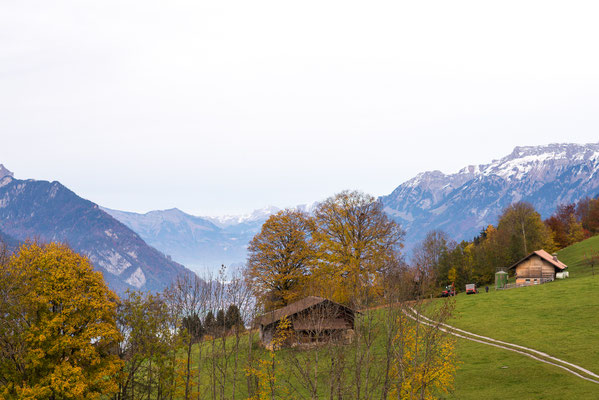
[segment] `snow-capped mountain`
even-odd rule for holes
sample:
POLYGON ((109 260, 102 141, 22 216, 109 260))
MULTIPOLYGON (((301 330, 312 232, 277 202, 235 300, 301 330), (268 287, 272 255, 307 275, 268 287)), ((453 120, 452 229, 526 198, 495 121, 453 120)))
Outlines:
POLYGON ((599 192, 599 143, 583 145, 573 144, 552 144, 545 146, 516 147, 510 155, 485 165, 467 166, 456 173, 447 175, 439 171, 424 172, 397 187, 390 195, 381 197, 386 212, 406 229, 406 248, 409 249, 431 229, 442 229, 456 240, 473 238, 485 225, 497 223, 497 217, 507 205, 521 200, 532 203, 544 218, 553 213, 557 205, 576 201, 586 196, 596 196, 599 192))
MULTIPOLYGON (((488 164, 467 166, 456 173, 446 174, 439 171, 424 172, 398 186, 391 194, 380 198, 388 215, 401 224, 406 231, 405 251, 408 255, 412 247, 432 229, 442 229, 456 240, 471 239, 487 224, 496 224, 498 216, 507 205, 520 200, 531 202, 544 218, 552 214, 558 204, 576 201, 586 196, 599 195, 599 143, 586 145, 570 144, 553 144, 545 146, 516 147, 511 154, 488 164)), ((141 214, 105 209, 104 210, 136 232, 148 243, 174 259, 197 271, 215 270, 222 264, 235 266, 245 262, 247 245, 268 217, 280 210, 271 206, 243 216, 206 217, 193 216, 176 209, 157 211, 141 214)), ((314 204, 295 207, 309 212, 314 208, 314 204)))
POLYGON ((13 247, 18 243, 26 240, 57 241, 66 243, 76 251, 89 257, 95 268, 101 271, 111 288, 119 293, 123 293, 127 289, 136 289, 158 291, 162 290, 179 274, 191 273, 187 269, 146 244, 136 233, 100 209, 98 205, 80 197, 57 181, 20 180, 13 178, 13 174, 0 165, 0 238, 13 247))

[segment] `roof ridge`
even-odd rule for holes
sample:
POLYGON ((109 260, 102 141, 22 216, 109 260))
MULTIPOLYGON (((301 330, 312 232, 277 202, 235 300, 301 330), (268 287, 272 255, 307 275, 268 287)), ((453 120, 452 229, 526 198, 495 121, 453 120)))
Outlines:
POLYGON ((317 296, 307 296, 303 298, 278 309, 270 311, 256 318, 255 322, 259 324, 267 325, 278 321, 286 316, 292 315, 309 308, 317 304, 327 301, 347 308, 349 308, 341 304, 326 298, 317 296))
POLYGON ((561 270, 568 268, 568 266, 562 262, 556 259, 550 254, 543 249, 539 249, 532 252, 521 259, 508 268, 508 271, 532 256, 532 255, 536 255, 549 262, 553 265, 561 270))

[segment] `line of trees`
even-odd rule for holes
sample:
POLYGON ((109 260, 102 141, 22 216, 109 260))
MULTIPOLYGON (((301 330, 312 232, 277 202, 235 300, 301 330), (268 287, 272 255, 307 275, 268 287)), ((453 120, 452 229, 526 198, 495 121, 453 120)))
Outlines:
MULTIPOLYGON (((0 253, 0 398, 57 399, 61 398, 164 399, 234 399, 316 398, 343 399, 432 398, 433 394, 450 390, 455 370, 454 342, 435 325, 427 325, 413 320, 412 307, 422 311, 432 275, 409 269, 399 256, 403 231, 385 215, 378 200, 358 192, 343 192, 319 204, 312 216, 288 209, 270 218, 251 244, 247 269, 238 274, 227 274, 224 266, 218 274, 201 279, 194 274, 180 276, 162 293, 129 292, 122 300, 117 298, 87 260, 64 245, 27 243, 11 256, 0 253), (341 345, 323 329, 324 344, 309 348, 265 351, 259 347, 256 330, 247 329, 257 314, 310 294, 323 296, 360 310, 351 344, 341 345)), ((439 324, 448 321, 453 306, 450 300, 430 311, 439 324)))
POLYGON ((384 213, 381 203, 371 196, 358 192, 344 191, 318 204, 312 214, 296 210, 284 210, 270 217, 248 247, 248 261, 245 275, 247 283, 265 310, 281 307, 308 295, 316 295, 359 308, 374 301, 380 294, 385 270, 398 262, 404 231, 384 213))
POLYGON ((435 398, 439 393, 451 390, 456 363, 453 342, 448 334, 437 328, 451 316, 453 304, 449 298, 435 309, 427 309, 437 323, 427 325, 410 318, 412 307, 421 311, 426 307, 422 300, 428 296, 429 288, 434 285, 432 271, 418 271, 407 266, 403 261, 400 252, 404 232, 397 224, 389 219, 376 199, 359 192, 342 192, 317 205, 311 214, 295 210, 284 210, 270 217, 250 244, 246 280, 263 310, 276 309, 308 295, 322 296, 361 311, 355 322, 352 344, 343 345, 319 323, 336 317, 314 310, 310 316, 311 334, 319 338, 321 346, 284 350, 277 345, 299 340, 284 319, 278 324, 278 332, 267 357, 261 359, 249 370, 256 383, 253 399, 298 398, 358 399, 391 398, 414 399, 435 398))
MULTIPOLYGON (((107 287, 100 274, 94 271, 89 261, 64 245, 27 243, 11 256, 0 250, 0 306, 2 320, 0 326, 0 399, 112 398, 116 400, 137 399, 239 399, 318 398, 341 399, 433 398, 433 394, 450 390, 455 370, 455 357, 452 340, 438 328, 410 320, 411 306, 422 311, 423 288, 427 287, 424 276, 416 279, 413 271, 397 260, 386 268, 378 284, 379 302, 364 305, 356 324, 352 344, 341 345, 322 328, 323 344, 305 349, 274 349, 266 354, 259 346, 255 331, 246 329, 256 312, 256 303, 242 276, 228 276, 224 270, 213 278, 201 279, 194 275, 181 276, 163 293, 130 292, 126 298, 119 300, 107 287), (381 303, 398 305, 377 310, 368 306, 381 303)), ((439 323, 446 322, 453 304, 447 301, 432 313, 439 323)), ((350 285, 355 294, 370 300, 369 292, 350 285)))
POLYGON ((558 206, 554 214, 547 219, 545 223, 551 231, 553 239, 557 247, 561 249, 577 242, 583 240, 599 233, 599 198, 592 199, 587 197, 581 200, 577 203, 566 204, 558 206))
MULTIPOLYGON (((225 388, 232 382, 234 386, 244 374, 239 351, 245 328, 253 317, 253 301, 240 275, 225 279, 226 273, 224 269, 214 278, 202 279, 194 275, 179 276, 175 282, 162 293, 128 292, 126 298, 120 299, 107 287, 100 273, 95 271, 87 258, 76 253, 65 245, 53 243, 48 244, 26 243, 12 255, 0 243, 0 399, 88 399, 111 398, 116 400, 135 399, 224 399, 225 388)), ((250 334, 246 336, 251 344, 255 335, 250 334)))
MULTIPOLYGON (((244 332, 254 316, 254 303, 241 278, 237 275, 227 279, 226 271, 223 267, 216 277, 200 278, 192 274, 179 276, 174 283, 161 294, 153 294, 134 292, 121 302, 119 312, 120 330, 125 338, 120 342, 119 355, 124 362, 119 389, 114 399, 216 399, 233 398, 241 391, 236 386, 244 374, 241 364, 241 340, 245 338, 244 332)), ((251 331, 246 338, 251 345, 255 336, 251 331)), ((247 352, 245 363, 251 362, 252 354, 247 352)), ((251 382, 247 381, 246 391, 251 389, 251 382)))
MULTIPOLYGON (((425 270, 435 277, 435 284, 430 291, 435 292, 440 287, 455 283, 456 287, 463 287, 466 283, 488 284, 492 283, 497 269, 508 267, 533 251, 543 249, 551 253, 599 233, 599 198, 593 199, 585 198, 577 203, 558 206, 554 214, 543 221, 540 215, 530 203, 518 202, 506 207, 498 219, 497 226, 490 225, 485 228, 471 241, 454 242, 444 231, 435 230, 428 233, 422 242, 417 245, 413 254, 413 265, 420 270, 425 270)), ((592 255, 588 255, 589 260, 593 259, 592 255)))

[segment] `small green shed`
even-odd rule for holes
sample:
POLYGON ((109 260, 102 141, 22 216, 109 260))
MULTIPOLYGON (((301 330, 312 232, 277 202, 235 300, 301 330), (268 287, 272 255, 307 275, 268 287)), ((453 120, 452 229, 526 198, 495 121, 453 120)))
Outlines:
POLYGON ((504 271, 497 271, 495 274, 495 289, 503 289, 507 287, 508 281, 508 273, 504 271))

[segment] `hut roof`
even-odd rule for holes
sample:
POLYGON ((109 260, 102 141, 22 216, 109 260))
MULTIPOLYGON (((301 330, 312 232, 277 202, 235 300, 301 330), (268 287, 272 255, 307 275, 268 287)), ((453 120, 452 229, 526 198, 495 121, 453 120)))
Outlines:
POLYGON ((326 302, 332 303, 344 308, 352 312, 355 312, 347 307, 322 297, 312 296, 307 297, 279 309, 274 310, 256 318, 255 323, 258 325, 269 325, 280 320, 286 316, 290 316, 321 303, 326 302))
POLYGON ((553 256, 548 253, 544 250, 540 250, 534 251, 508 268, 509 269, 515 268, 519 264, 533 256, 536 255, 555 266, 557 269, 562 270, 568 268, 567 265, 558 260, 553 258, 553 256))

